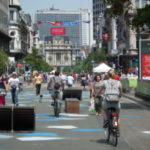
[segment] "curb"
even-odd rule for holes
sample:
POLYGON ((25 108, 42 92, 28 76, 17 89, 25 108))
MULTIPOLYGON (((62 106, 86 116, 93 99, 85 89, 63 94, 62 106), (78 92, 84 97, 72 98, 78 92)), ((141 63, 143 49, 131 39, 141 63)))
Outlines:
POLYGON ((137 97, 137 98, 132 96, 126 95, 128 94, 123 94, 123 97, 125 97, 135 102, 137 102, 147 107, 148 108, 150 108, 150 103, 145 102, 144 100, 137 97))

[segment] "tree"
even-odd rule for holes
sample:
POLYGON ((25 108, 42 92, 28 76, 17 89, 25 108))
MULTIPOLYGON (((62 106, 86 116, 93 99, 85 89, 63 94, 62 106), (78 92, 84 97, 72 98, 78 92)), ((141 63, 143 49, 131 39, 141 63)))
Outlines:
POLYGON ((66 66, 63 68, 63 72, 69 73, 67 72, 72 72, 72 70, 70 66, 66 66))
POLYGON ((110 57, 107 53, 106 51, 108 50, 106 48, 102 48, 101 52, 95 51, 97 52, 91 52, 86 59, 81 62, 79 62, 75 65, 77 66, 74 66, 74 72, 81 72, 85 71, 83 72, 88 72, 92 70, 93 66, 93 60, 95 64, 99 64, 99 62, 101 62, 106 61, 108 57, 110 57))
POLYGON ((146 26, 150 27, 150 5, 146 5, 145 8, 139 9, 137 9, 137 12, 132 22, 132 25, 135 27, 139 27, 137 26, 143 27, 141 26, 148 25, 146 26))
POLYGON ((42 71, 48 71, 52 70, 52 67, 47 63, 43 60, 42 56, 38 55, 38 50, 34 48, 32 54, 28 54, 25 58, 22 59, 25 60, 27 64, 28 64, 33 68, 31 69, 42 71))
POLYGON ((132 0, 105 0, 106 4, 110 5, 112 7, 109 9, 108 10, 111 14, 112 15, 120 16, 126 13, 126 11, 127 13, 130 8, 132 3, 132 0))
POLYGON ((4 73, 5 71, 5 69, 9 61, 8 58, 7 54, 6 54, 2 48, 0 48, 0 73, 4 73))

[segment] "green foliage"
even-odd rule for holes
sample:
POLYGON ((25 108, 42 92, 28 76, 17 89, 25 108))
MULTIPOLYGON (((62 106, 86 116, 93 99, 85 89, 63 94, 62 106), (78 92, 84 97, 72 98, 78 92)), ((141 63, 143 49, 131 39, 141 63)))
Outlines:
POLYGON ((74 66, 73 71, 73 72, 77 73, 81 73, 83 70, 83 61, 78 61, 80 62, 76 62, 78 63, 74 66))
POLYGON ((74 72, 87 72, 91 71, 93 67, 93 63, 98 64, 101 62, 106 61, 109 56, 106 52, 107 50, 106 48, 102 48, 101 51, 102 52, 91 52, 88 56, 83 62, 77 63, 77 64, 74 68, 74 72))
POLYGON ((106 4, 110 5, 112 7, 107 11, 112 15, 123 15, 121 14, 125 13, 125 11, 129 10, 127 9, 131 4, 131 0, 105 0, 106 4))
POLYGON ((44 71, 48 71, 52 70, 52 67, 47 63, 43 60, 42 56, 39 56, 38 54, 38 50, 34 48, 32 54, 28 54, 25 58, 22 59, 25 60, 27 64, 29 64, 32 68, 34 70, 44 71))
POLYGON ((72 70, 70 66, 65 66, 63 70, 63 72, 69 73, 67 72, 72 72, 72 70))
POLYGON ((143 26, 144 24, 148 26, 150 26, 150 5, 146 5, 145 8, 139 9, 137 9, 137 13, 134 18, 132 22, 132 25, 135 27, 139 26, 143 26))
POLYGON ((7 54, 4 52, 4 50, 0 48, 0 73, 4 73, 7 63, 9 62, 7 54))

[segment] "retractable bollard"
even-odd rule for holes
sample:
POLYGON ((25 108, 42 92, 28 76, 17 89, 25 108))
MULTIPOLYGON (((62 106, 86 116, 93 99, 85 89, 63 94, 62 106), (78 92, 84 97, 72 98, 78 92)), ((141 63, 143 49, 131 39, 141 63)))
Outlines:
POLYGON ((0 123, 1 121, 0 126, 0 131, 12 131, 12 107, 10 106, 1 106, 0 109, 0 123))
POLYGON ((34 131, 35 129, 35 112, 34 107, 28 106, 21 106, 17 107, 17 106, 13 108, 13 130, 16 131, 34 131))
POLYGON ((80 104, 78 99, 74 98, 66 98, 65 101, 65 112, 68 113, 79 113, 79 106, 80 104))
POLYGON ((64 89, 63 94, 63 100, 65 100, 67 98, 75 98, 79 100, 83 99, 82 98, 82 89, 74 88, 68 88, 70 89, 66 88, 68 89, 64 89))

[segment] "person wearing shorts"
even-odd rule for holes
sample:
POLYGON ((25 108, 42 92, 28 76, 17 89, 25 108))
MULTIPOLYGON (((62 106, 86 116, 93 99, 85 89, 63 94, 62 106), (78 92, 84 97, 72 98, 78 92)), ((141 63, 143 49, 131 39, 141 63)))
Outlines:
MULTIPOLYGON (((103 82, 104 84, 103 83, 103 88, 102 88, 104 91, 104 96, 102 104, 103 113, 104 117, 104 128, 106 123, 107 125, 108 119, 108 115, 107 117, 108 111, 108 109, 111 108, 115 108, 118 113, 120 112, 121 106, 120 101, 107 101, 105 97, 108 94, 114 94, 119 96, 117 97, 121 97, 122 95, 122 86, 120 81, 114 80, 115 72, 112 70, 111 69, 108 73, 108 79, 103 82)), ((120 123, 120 118, 119 121, 120 123)))

